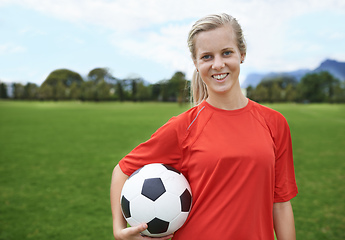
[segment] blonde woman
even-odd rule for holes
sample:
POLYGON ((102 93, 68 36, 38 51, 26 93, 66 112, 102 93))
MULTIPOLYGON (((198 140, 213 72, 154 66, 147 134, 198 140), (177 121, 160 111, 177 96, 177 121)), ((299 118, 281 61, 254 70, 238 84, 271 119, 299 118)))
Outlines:
MULTIPOLYGON (((246 56, 246 46, 241 27, 235 18, 226 14, 206 16, 195 23, 189 33, 188 44, 195 67, 195 71, 192 81, 192 96, 196 106, 176 117, 171 118, 168 122, 156 131, 149 140, 139 145, 120 161, 114 169, 111 190, 111 198, 115 239, 149 239, 139 234, 148 226, 144 223, 140 226, 128 228, 120 210, 120 192, 125 181, 132 172, 146 164, 159 162, 173 166, 186 176, 191 186, 193 194, 193 206, 185 225, 173 235, 174 240, 186 240, 197 239, 274 240, 274 230, 279 240, 295 240, 294 219, 290 199, 296 196, 297 192, 294 170, 290 131, 286 120, 280 113, 247 99, 241 92, 239 81, 240 67, 246 56)), ((168 236, 159 239, 168 239, 172 237, 168 236)))

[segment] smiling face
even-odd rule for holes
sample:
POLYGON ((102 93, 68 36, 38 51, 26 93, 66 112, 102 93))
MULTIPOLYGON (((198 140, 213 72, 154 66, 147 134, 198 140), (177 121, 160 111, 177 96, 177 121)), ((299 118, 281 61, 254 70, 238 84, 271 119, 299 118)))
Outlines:
POLYGON ((195 56, 194 63, 202 79, 207 86, 209 98, 215 97, 226 94, 230 94, 241 91, 239 84, 240 63, 244 58, 244 54, 241 55, 236 42, 236 37, 230 25, 226 25, 212 30, 200 32, 195 37, 195 56))

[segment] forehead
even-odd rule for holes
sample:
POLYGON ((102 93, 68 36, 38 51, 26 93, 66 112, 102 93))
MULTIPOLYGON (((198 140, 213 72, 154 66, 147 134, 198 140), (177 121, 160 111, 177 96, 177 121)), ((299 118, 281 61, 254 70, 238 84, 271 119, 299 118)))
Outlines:
POLYGON ((198 33, 195 37, 195 49, 197 54, 199 53, 219 50, 220 49, 229 48, 233 48, 237 47, 236 41, 236 37, 233 30, 231 26, 227 25, 223 26, 215 29, 198 33))

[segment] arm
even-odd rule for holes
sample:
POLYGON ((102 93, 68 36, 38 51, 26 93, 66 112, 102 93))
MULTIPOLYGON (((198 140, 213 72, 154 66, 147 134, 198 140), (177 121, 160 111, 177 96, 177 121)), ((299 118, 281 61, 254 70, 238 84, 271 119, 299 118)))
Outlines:
POLYGON ((121 191, 124 184, 128 177, 128 176, 123 173, 118 164, 114 169, 113 172, 112 176, 110 197, 111 203, 112 212, 113 220, 113 232, 116 239, 121 239, 121 237, 117 236, 120 232, 121 230, 126 228, 127 226, 126 220, 124 218, 121 211, 120 201, 121 191))
POLYGON ((294 219, 292 207, 290 201, 286 201, 288 202, 284 202, 274 203, 273 208, 273 215, 274 227, 276 235, 278 240, 296 240, 295 227, 294 223, 294 219))
MULTIPOLYGON (((136 227, 131 227, 127 228, 127 223, 123 216, 121 211, 120 200, 122 188, 125 182, 128 178, 128 176, 122 172, 122 171, 118 164, 114 169, 112 176, 111 187, 111 193, 110 193, 112 213, 113 217, 113 232, 115 239, 120 240, 131 239, 135 240, 136 239, 150 239, 152 238, 140 236, 140 232, 144 231, 147 227, 147 224, 142 224, 136 227)), ((168 239, 172 237, 172 235, 166 236, 168 237, 157 238, 157 240, 164 240, 168 239)))

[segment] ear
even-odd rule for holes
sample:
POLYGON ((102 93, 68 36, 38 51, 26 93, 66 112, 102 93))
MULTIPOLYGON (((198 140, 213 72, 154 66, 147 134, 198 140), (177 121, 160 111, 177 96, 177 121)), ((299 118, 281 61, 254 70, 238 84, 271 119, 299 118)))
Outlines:
POLYGON ((243 53, 241 55, 241 63, 243 63, 245 59, 246 55, 247 54, 243 53))

